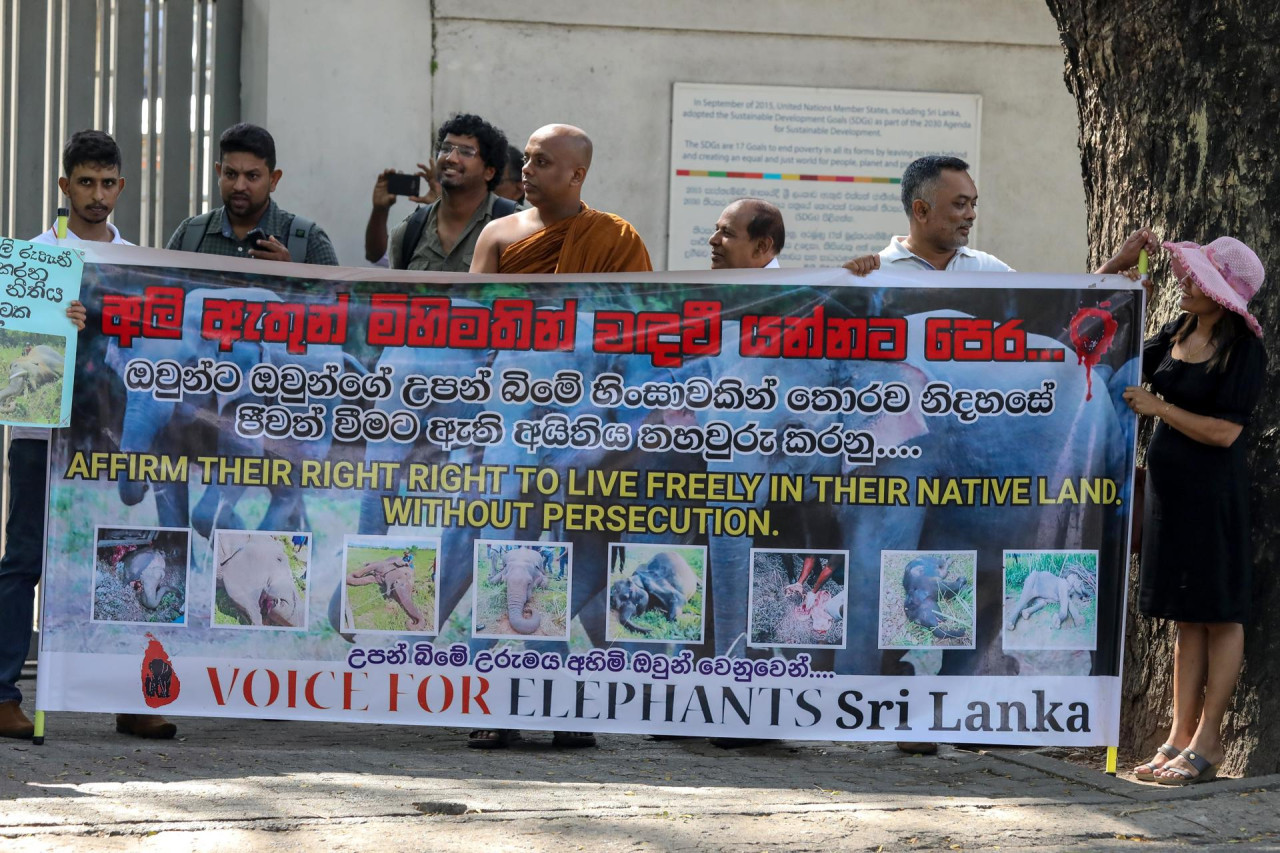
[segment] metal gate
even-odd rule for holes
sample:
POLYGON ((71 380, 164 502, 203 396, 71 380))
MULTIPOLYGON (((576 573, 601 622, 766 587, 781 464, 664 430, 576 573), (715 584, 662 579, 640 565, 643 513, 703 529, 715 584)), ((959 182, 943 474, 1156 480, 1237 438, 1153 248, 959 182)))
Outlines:
MULTIPOLYGON (((218 132, 240 119, 240 51, 242 0, 0 0, 0 235, 26 239, 50 227, 60 203, 57 179, 61 174, 61 146, 73 132, 92 128, 108 131, 121 147, 127 184, 112 219, 124 238, 140 245, 162 247, 180 220, 220 204, 212 176, 218 132)), ((11 487, 6 467, 0 499, 0 514, 7 517, 11 487)))
POLYGON ((211 177, 218 131, 239 119, 241 0, 0 0, 0 235, 27 238, 50 227, 58 204, 61 145, 72 132, 88 128, 103 129, 114 137, 122 150, 127 185, 112 219, 125 238, 140 245, 161 246, 182 218, 207 210, 217 194, 211 177))

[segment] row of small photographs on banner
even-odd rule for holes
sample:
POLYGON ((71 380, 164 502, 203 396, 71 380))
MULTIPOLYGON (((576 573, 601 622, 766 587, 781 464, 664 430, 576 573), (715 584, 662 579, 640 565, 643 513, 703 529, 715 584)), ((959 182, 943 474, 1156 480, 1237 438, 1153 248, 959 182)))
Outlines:
MULTIPOLYGON (((472 635, 478 638, 568 640, 573 567, 571 542, 477 540, 473 557, 472 635)), ((847 550, 751 549, 750 557, 748 645, 755 647, 844 648, 847 640, 847 550)), ((608 641, 698 644, 704 642, 707 550, 704 546, 612 543, 608 553, 609 586, 608 641)), ((878 600, 878 647, 884 649, 975 648, 976 551, 882 551, 878 600)), ((343 541, 342 630, 352 632, 435 635, 441 630, 437 591, 440 541, 420 537, 347 535, 343 541)), ((1097 638, 1097 550, 1005 550, 1004 555, 1003 648, 1012 649, 1095 650, 1097 638)), ((307 629, 312 539, 309 533, 221 530, 214 533, 213 627, 307 629)), ((190 532, 184 528, 97 528, 92 620, 97 622, 186 625, 190 560, 190 532)))

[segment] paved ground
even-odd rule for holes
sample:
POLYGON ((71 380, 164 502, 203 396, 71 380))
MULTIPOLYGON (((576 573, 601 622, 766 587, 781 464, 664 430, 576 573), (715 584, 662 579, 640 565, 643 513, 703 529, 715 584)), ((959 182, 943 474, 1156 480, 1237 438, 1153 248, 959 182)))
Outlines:
POLYGON ((111 851, 430 851, 799 851, 948 849, 1055 850, 1161 849, 1181 845, 1218 849, 1280 849, 1280 776, 1215 782, 1183 789, 1143 785, 1035 752, 1012 749, 970 752, 944 746, 937 757, 909 757, 887 744, 782 743, 727 753, 699 740, 653 742, 640 737, 608 736, 598 750, 558 751, 549 747, 549 735, 534 732, 510 750, 487 753, 466 749, 461 731, 287 722, 181 719, 178 740, 153 743, 117 735, 108 715, 60 714, 50 717, 46 744, 0 739, 0 848, 9 853, 58 850, 111 851))

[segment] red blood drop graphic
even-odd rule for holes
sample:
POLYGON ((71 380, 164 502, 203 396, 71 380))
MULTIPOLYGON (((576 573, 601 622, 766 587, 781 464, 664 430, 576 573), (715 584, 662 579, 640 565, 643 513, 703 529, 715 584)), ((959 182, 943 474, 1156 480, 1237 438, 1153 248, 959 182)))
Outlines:
POLYGON ((149 631, 146 635, 149 641, 141 668, 142 689, 144 700, 149 707, 158 708, 167 705, 177 699, 180 691, 180 680, 173 667, 169 657, 161 644, 149 631))
POLYGON ((1091 371, 1110 346, 1117 330, 1117 323, 1109 312, 1096 308, 1081 308, 1072 318, 1070 324, 1070 334, 1079 364, 1084 364, 1086 369, 1087 387, 1086 400, 1092 400, 1092 382, 1091 371))

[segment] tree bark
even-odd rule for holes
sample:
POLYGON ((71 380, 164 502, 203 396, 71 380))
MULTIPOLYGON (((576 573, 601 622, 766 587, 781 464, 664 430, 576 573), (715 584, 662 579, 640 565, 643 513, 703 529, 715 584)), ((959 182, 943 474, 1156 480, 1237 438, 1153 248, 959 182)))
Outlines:
MULTIPOLYGON (((1078 104, 1082 171, 1088 210, 1091 266, 1101 263, 1132 228, 1149 223, 1163 239, 1189 239, 1203 244, 1225 234, 1238 237, 1256 251, 1273 280, 1280 271, 1280 242, 1273 226, 1280 208, 1280 171, 1274 161, 1280 112, 1280 5, 1270 0, 1046 0, 1058 24, 1066 59, 1065 82, 1078 104)), ((1263 324, 1270 354, 1266 387, 1245 438, 1249 443, 1254 560, 1253 622, 1246 626, 1246 664, 1224 726, 1228 772, 1252 775, 1280 772, 1280 519, 1280 284, 1271 279, 1249 306, 1263 324)), ((1136 572, 1132 573, 1124 674, 1121 745, 1149 753, 1169 731, 1173 626, 1135 614, 1136 572)), ((1152 265, 1158 293, 1148 311, 1148 333, 1176 315, 1174 288, 1163 262, 1152 265)))

